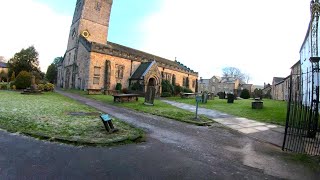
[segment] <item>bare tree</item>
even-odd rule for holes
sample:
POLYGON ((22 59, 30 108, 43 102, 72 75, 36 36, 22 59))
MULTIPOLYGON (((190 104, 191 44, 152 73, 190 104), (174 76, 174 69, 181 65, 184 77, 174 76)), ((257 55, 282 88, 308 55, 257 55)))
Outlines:
POLYGON ((244 80, 244 75, 241 71, 240 69, 233 67, 226 67, 222 69, 223 73, 223 77, 227 77, 236 78, 242 80, 244 80))
POLYGON ((249 81, 251 78, 249 74, 244 74, 244 79, 247 84, 249 83, 249 81))

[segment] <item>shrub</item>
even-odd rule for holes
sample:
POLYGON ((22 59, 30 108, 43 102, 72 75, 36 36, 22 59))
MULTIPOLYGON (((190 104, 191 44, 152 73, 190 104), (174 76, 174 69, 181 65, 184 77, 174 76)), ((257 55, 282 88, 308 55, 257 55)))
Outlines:
POLYGON ((13 72, 11 76, 10 81, 15 81, 16 77, 15 76, 15 72, 13 72))
POLYGON ((54 85, 51 83, 47 83, 45 84, 39 84, 37 85, 39 90, 44 91, 53 91, 54 89, 54 85))
POLYGON ((173 95, 171 93, 167 92, 162 92, 161 97, 171 97, 173 95))
POLYGON ((0 89, 5 90, 7 90, 8 89, 7 84, 0 84, 0 89))
POLYGON ((46 90, 45 89, 45 85, 43 84, 38 84, 38 89, 42 91, 46 90))
POLYGON ((11 89, 14 90, 16 90, 16 85, 13 85, 11 89))
POLYGON ((175 86, 174 87, 174 94, 176 95, 180 94, 183 90, 183 88, 181 86, 177 85, 175 86))
POLYGON ((163 80, 161 84, 162 86, 162 93, 170 93, 168 94, 172 95, 174 91, 174 87, 170 83, 168 80, 163 80))
POLYGON ((187 88, 183 88, 183 92, 188 93, 193 93, 193 91, 191 89, 187 88))
POLYGON ((17 89, 24 89, 31 86, 31 79, 32 77, 30 73, 25 71, 21 71, 16 78, 14 85, 15 85, 17 89))
POLYGON ((248 89, 243 89, 245 90, 242 90, 240 97, 244 99, 249 99, 250 97, 250 93, 248 89))
POLYGON ((136 83, 131 84, 130 89, 134 91, 142 91, 143 90, 143 86, 138 82, 134 82, 136 83))
POLYGON ((48 83, 44 85, 44 90, 47 91, 53 91, 54 89, 54 85, 52 83, 48 83))
POLYGON ((122 84, 121 83, 117 83, 116 86, 115 90, 121 91, 122 87, 122 84))

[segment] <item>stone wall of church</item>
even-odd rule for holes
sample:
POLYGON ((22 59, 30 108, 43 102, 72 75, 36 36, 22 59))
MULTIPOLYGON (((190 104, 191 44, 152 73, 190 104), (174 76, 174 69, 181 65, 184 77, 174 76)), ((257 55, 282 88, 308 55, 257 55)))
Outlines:
MULTIPOLYGON (((129 80, 131 76, 139 66, 140 66, 141 62, 129 60, 127 59, 109 55, 102 54, 100 53, 92 52, 90 56, 91 60, 90 64, 89 71, 88 89, 101 89, 104 87, 105 69, 105 64, 106 60, 109 60, 111 64, 110 88, 111 90, 115 89, 117 83, 121 83, 123 88, 129 88, 129 80), (123 78, 117 78, 117 66, 123 66, 123 78), (99 77, 94 75, 95 68, 100 68, 99 82, 94 83, 94 78, 99 77)), ((183 87, 183 79, 189 76, 189 88, 195 92, 197 76, 193 75, 189 75, 181 72, 159 67, 159 71, 165 73, 166 75, 170 75, 170 83, 174 74, 176 78, 176 83, 183 87)))
POLYGON ((91 55, 91 59, 89 79, 89 84, 88 89, 100 89, 104 87, 105 70, 105 66, 106 60, 109 60, 111 64, 110 89, 113 90, 115 89, 117 83, 121 83, 122 84, 122 88, 128 88, 129 86, 129 79, 134 72, 139 66, 141 63, 136 61, 132 61, 127 59, 117 57, 98 53, 92 52, 91 55), (94 71, 95 67, 98 68, 100 67, 100 75, 99 82, 97 83, 93 83, 93 79, 98 76, 94 76, 94 71), (123 66, 123 76, 119 78, 118 76, 117 78, 117 70, 119 66, 123 66), (132 69, 131 67, 132 64, 132 69))
POLYGON ((159 67, 159 71, 160 71, 163 77, 161 78, 163 79, 170 80, 168 81, 172 82, 172 78, 174 74, 176 78, 176 81, 175 81, 177 85, 184 86, 183 83, 184 78, 189 78, 189 89, 191 89, 194 93, 195 91, 196 85, 196 81, 198 78, 197 76, 189 74, 188 76, 188 74, 177 71, 172 70, 167 68, 159 67))
POLYGON ((80 42, 78 48, 77 63, 76 61, 77 66, 77 70, 75 82, 75 88, 80 89, 87 89, 88 86, 87 82, 89 82, 89 68, 86 68, 90 66, 90 53, 80 42))

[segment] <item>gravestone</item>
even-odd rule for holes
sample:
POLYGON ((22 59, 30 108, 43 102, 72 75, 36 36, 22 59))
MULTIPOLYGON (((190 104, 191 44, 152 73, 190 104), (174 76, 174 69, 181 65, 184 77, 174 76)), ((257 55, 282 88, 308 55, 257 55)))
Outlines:
POLYGON ((38 86, 37 86, 35 81, 35 77, 36 76, 32 75, 31 82, 31 90, 38 90, 38 86))
POLYGON ((263 109, 263 101, 257 100, 256 100, 252 102, 252 109, 263 109))
POLYGON ((144 104, 146 105, 150 105, 153 106, 154 104, 154 100, 156 92, 156 88, 153 86, 148 86, 147 89, 147 91, 145 95, 145 100, 144 104))
POLYGON ((205 91, 202 95, 202 103, 207 103, 208 97, 208 93, 206 92, 205 91))
POLYGON ((195 119, 198 119, 198 106, 199 102, 203 101, 202 100, 202 96, 196 96, 196 114, 195 119))
POLYGON ((31 87, 23 90, 24 91, 20 93, 23 94, 41 94, 41 90, 39 90, 37 85, 35 81, 35 77, 36 76, 32 75, 31 82, 31 87))

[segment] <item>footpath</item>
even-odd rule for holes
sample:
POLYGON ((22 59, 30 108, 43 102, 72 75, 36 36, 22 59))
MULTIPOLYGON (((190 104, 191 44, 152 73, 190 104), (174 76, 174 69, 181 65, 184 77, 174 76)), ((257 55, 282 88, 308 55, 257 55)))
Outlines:
MULTIPOLYGON (((217 122, 227 127, 245 134, 249 136, 264 142, 269 143, 281 147, 283 142, 284 136, 284 132, 285 128, 282 126, 265 123, 259 122, 245 118, 238 117, 227 114, 214 110, 203 108, 199 108, 197 113, 212 119, 217 122)), ((191 112, 196 112, 196 106, 191 105, 183 103, 175 102, 176 101, 161 100, 166 103, 182 109, 187 110, 191 112)))

